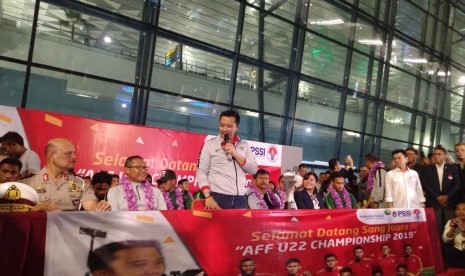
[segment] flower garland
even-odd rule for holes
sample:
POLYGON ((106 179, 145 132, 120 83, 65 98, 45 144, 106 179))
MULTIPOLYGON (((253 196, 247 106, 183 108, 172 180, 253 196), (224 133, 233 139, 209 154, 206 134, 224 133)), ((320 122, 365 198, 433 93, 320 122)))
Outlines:
MULTIPOLYGON (((123 188, 124 192, 124 197, 128 204, 128 207, 130 211, 137 211, 137 200, 133 189, 133 185, 130 180, 126 177, 123 177, 121 184, 123 188)), ((150 210, 155 210, 154 205, 154 198, 153 191, 150 184, 146 181, 145 181, 141 183, 141 184, 144 194, 146 205, 146 206, 145 210, 152 211, 150 210)))
MULTIPOLYGON (((252 185, 249 186, 251 190, 257 198, 259 201, 260 209, 269 209, 264 198, 264 194, 259 191, 256 186, 252 184, 252 185)), ((273 205, 276 209, 283 209, 285 204, 275 197, 274 192, 269 189, 268 188, 266 192, 268 196, 268 197, 273 205)))
MULTIPOLYGON (((180 188, 176 188, 175 190, 176 200, 175 200, 177 207, 178 205, 177 210, 183 210, 184 208, 184 201, 182 195, 182 189, 180 188)), ((166 202, 167 208, 169 210, 173 210, 175 209, 170 197, 170 192, 164 191, 163 194, 164 197, 166 202)))
POLYGON ((342 192, 345 205, 343 204, 339 195, 332 185, 328 187, 328 191, 331 195, 333 198, 337 209, 350 209, 353 207, 352 206, 349 194, 346 188, 344 187, 342 192))
POLYGON ((375 175, 376 173, 379 168, 384 168, 385 166, 385 164, 381 161, 377 161, 379 162, 376 162, 373 168, 372 167, 369 173, 367 183, 367 187, 368 191, 372 191, 374 185, 375 175))
POLYGON ((280 199, 282 203, 286 202, 286 195, 285 191, 280 188, 276 188, 275 190, 280 199))

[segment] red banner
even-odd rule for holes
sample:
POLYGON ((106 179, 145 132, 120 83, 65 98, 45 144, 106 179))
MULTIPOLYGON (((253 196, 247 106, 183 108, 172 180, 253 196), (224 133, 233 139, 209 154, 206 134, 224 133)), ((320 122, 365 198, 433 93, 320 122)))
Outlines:
POLYGON ((366 269, 359 270, 355 267, 353 275, 370 275, 371 269, 379 265, 387 276, 395 275, 395 266, 404 262, 404 245, 410 243, 417 266, 410 269, 422 270, 423 275, 433 275, 438 269, 433 258, 432 244, 438 243, 437 236, 430 236, 427 223, 425 209, 379 209, 369 210, 250 211, 244 210, 134 212, 87 213, 89 212, 53 213, 48 214, 45 265, 45 275, 84 275, 88 270, 89 243, 96 250, 109 244, 120 243, 130 243, 134 241, 155 241, 160 244, 157 250, 164 260, 163 266, 158 267, 159 274, 178 275, 189 269, 202 269, 209 275, 237 275, 241 273, 240 262, 246 258, 251 259, 254 264, 255 275, 287 275, 289 267, 285 266, 288 260, 294 258, 300 261, 299 273, 309 272, 313 275, 339 275, 337 271, 325 274, 325 255, 333 253, 337 259, 335 266, 339 269, 346 266, 353 266, 355 246, 362 246, 364 251, 363 261, 368 265, 366 269), (381 258, 381 247, 385 243, 391 248, 388 258, 381 258), (91 243, 93 234, 95 240, 91 243))

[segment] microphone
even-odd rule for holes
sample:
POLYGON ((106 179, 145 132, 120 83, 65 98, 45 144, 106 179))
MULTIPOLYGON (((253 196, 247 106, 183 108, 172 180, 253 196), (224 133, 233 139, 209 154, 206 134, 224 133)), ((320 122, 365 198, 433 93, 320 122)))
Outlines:
MULTIPOLYGON (((224 134, 224 138, 223 141, 224 139, 223 143, 226 145, 228 142, 229 144, 229 134, 224 134)), ((226 153, 227 157, 228 160, 232 160, 232 157, 230 153, 226 153)))

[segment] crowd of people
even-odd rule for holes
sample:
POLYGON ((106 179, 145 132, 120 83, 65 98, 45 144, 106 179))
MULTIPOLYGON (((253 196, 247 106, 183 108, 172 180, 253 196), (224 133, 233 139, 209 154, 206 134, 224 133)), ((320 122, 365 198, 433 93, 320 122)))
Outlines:
MULTIPOLYGON (((178 179, 174 171, 165 168, 154 186, 147 172, 149 168, 142 157, 135 155, 127 158, 124 165, 124 174, 122 178, 102 171, 83 179, 73 173, 76 156, 75 146, 69 139, 55 138, 49 141, 45 148, 45 165, 41 167, 38 155, 24 146, 23 138, 17 132, 8 132, 0 138, 1 148, 5 158, 0 161, 0 183, 5 183, 2 191, 13 196, 13 189, 25 189, 22 193, 30 204, 19 204, 13 208, 37 211, 62 211, 79 210, 94 211, 175 210, 190 209, 195 199, 203 199, 205 209, 284 209, 288 204, 284 186, 285 178, 271 179, 268 171, 259 168, 249 145, 237 135, 240 123, 240 115, 235 111, 230 110, 222 112, 219 119, 219 135, 206 141, 201 149, 196 174, 199 189, 194 195, 190 191, 188 179, 178 179), (253 175, 250 185, 247 185, 247 175, 253 175), (17 181, 23 182, 25 187, 12 183, 17 181)), ((431 160, 419 160, 419 152, 413 148, 394 150, 388 167, 374 153, 365 154, 364 164, 358 168, 358 178, 352 157, 347 156, 344 161, 344 169, 338 159, 329 159, 328 170, 317 174, 304 164, 299 165, 296 173, 294 198, 297 209, 320 209, 327 208, 342 209, 365 208, 415 208, 432 207, 435 212, 438 230, 443 234, 443 242, 453 244, 444 251, 447 262, 454 266, 464 267, 465 244, 465 143, 460 143, 455 146, 456 163, 448 161, 451 155, 440 144, 433 149, 431 160)))

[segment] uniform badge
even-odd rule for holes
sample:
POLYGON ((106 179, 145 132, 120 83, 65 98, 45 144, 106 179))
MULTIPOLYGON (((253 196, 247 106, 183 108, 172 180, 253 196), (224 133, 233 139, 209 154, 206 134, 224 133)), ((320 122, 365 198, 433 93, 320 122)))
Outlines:
POLYGON ((40 186, 35 189, 37 193, 46 193, 46 189, 44 187, 40 186))
POLYGON ((81 192, 81 187, 78 186, 76 182, 77 181, 72 180, 69 182, 69 186, 68 191, 71 192, 81 192))
POLYGON ((14 185, 11 185, 7 190, 4 195, 4 199, 12 201, 15 201, 21 198, 21 193, 19 189, 14 185))

